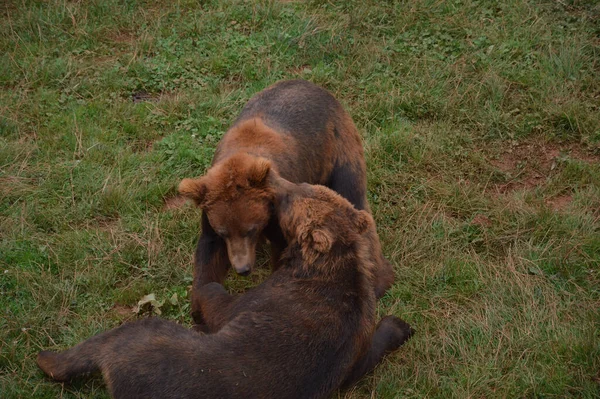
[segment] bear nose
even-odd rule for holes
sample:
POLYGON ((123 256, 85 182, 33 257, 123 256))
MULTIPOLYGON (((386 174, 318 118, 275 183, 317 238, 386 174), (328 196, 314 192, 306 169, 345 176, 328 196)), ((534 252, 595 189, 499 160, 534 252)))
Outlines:
POLYGON ((239 275, 246 276, 250 274, 251 270, 250 265, 248 264, 245 265, 240 267, 236 267, 236 271, 239 275))

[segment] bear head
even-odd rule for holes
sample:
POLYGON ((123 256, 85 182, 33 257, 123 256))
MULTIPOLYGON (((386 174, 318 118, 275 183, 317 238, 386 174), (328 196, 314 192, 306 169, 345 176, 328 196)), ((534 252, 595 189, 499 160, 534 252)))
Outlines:
POLYGON ((271 184, 276 192, 275 199, 275 206, 281 229, 289 244, 297 243, 301 248, 304 261, 309 264, 314 262, 319 256, 331 253, 335 255, 346 252, 353 252, 352 249, 362 252, 359 247, 363 248, 369 246, 363 234, 370 229, 375 230, 374 221, 368 212, 356 209, 351 203, 329 188, 320 185, 294 184, 272 173, 271 184))
POLYGON ((205 212, 211 226, 218 235, 223 238, 226 243, 229 260, 236 271, 240 274, 245 275, 251 271, 255 261, 256 246, 263 230, 267 225, 273 213, 274 192, 269 183, 269 175, 272 167, 269 160, 244 153, 238 153, 214 166, 203 176, 195 179, 183 179, 179 186, 180 194, 195 201, 198 206, 205 212))

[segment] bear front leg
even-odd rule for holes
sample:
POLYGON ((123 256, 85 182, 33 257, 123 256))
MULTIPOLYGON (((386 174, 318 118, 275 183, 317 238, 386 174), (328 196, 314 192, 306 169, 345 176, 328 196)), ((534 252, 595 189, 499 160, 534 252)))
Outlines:
POLYGON ((271 266, 273 272, 277 270, 281 265, 281 256, 287 245, 284 239, 281 241, 271 241, 271 266))
POLYGON ((377 269, 374 271, 375 281, 375 295, 377 299, 381 298, 393 284, 395 278, 393 269, 391 263, 386 259, 382 256, 380 256, 377 269))
MULTIPOLYGON (((350 202, 356 209, 371 212, 366 193, 366 166, 363 160, 357 160, 352 162, 337 162, 332 170, 328 187, 335 191, 350 202)), ((381 244, 375 228, 373 228, 367 233, 371 246, 371 255, 374 259, 376 265, 375 276, 375 294, 377 299, 381 298, 389 288, 393 285, 394 279, 394 273, 392 265, 384 256, 381 248, 381 244)))
POLYGON ((379 322, 373 335, 370 348, 363 358, 359 359, 343 382, 342 388, 345 389, 355 384, 358 380, 371 371, 380 363, 384 356, 396 350, 413 335, 414 331, 406 322, 394 316, 386 316, 379 322))
POLYGON ((378 234, 377 234, 375 225, 372 225, 365 234, 369 244, 370 255, 375 265, 375 268, 373 272, 374 276, 374 289, 376 298, 380 299, 393 284, 395 279, 395 276, 392 264, 384 257, 381 246, 378 234))
POLYGON ((202 319, 193 318, 197 325, 195 329, 205 333, 214 333, 221 329, 231 318, 231 305, 235 300, 236 297, 228 293, 221 284, 213 282, 200 287, 196 286, 192 288, 192 307, 200 311, 196 314, 202 319))
POLYGON ((287 243, 280 228, 278 220, 276 217, 272 217, 265 229, 263 231, 264 236, 269 240, 271 247, 271 266, 273 271, 277 270, 280 265, 280 259, 283 252, 287 246, 287 243))
POLYGON ((202 213, 202 231, 197 245, 194 259, 193 282, 191 311, 193 319, 199 324, 202 320, 201 310, 194 305, 196 304, 195 297, 196 289, 212 282, 223 283, 230 267, 225 241, 217 234, 211 226, 205 213, 202 213))

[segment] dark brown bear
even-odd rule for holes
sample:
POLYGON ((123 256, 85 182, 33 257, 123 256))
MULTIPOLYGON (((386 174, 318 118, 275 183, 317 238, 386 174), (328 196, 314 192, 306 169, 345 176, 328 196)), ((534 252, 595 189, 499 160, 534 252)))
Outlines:
POLYGON ((40 352, 37 361, 44 372, 58 381, 67 381, 78 375, 100 370, 113 397, 118 398, 223 398, 324 398, 339 388, 351 385, 380 362, 384 355, 396 349, 410 337, 412 331, 408 324, 393 316, 387 316, 375 325, 374 265, 371 259, 372 241, 364 236, 375 226, 368 212, 354 210, 349 202, 325 187, 293 184, 274 176, 272 180, 282 230, 289 245, 282 256, 281 267, 262 284, 237 298, 229 295, 218 282, 195 288, 197 306, 202 309, 207 328, 215 334, 201 335, 169 321, 149 319, 127 324, 96 336, 62 353, 40 352))
MULTIPOLYGON (((197 179, 184 179, 179 186, 179 193, 194 200, 203 210, 201 232, 195 255, 194 286, 201 286, 210 282, 223 282, 230 265, 240 274, 249 274, 255 261, 256 245, 262 235, 271 242, 273 269, 277 268, 279 258, 286 244, 273 209, 273 196, 265 178, 269 165, 284 178, 292 182, 324 185, 336 191, 358 209, 370 212, 366 196, 366 168, 361 140, 353 121, 337 100, 325 90, 307 81, 293 80, 280 82, 255 95, 244 108, 237 119, 218 145, 211 167, 205 176, 197 179)), ((374 254, 377 265, 376 296, 380 296, 393 284, 394 276, 392 267, 379 250, 374 254)), ((380 247, 378 235, 373 232, 371 239, 380 247)), ((191 309, 197 318, 196 309, 191 309)))

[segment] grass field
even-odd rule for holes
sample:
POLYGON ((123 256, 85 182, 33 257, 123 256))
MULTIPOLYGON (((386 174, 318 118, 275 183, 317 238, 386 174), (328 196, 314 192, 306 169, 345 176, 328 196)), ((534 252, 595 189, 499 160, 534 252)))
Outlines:
MULTIPOLYGON (((348 108, 364 138, 369 172, 369 196, 387 257, 394 263, 398 281, 380 303, 378 313, 399 315, 416 327, 415 337, 350 392, 338 393, 339 398, 591 398, 600 396, 600 1, 455 0, 373 1, 231 1, 3 0, 0 7, 0 398, 108 398, 100 377, 66 386, 48 381, 34 365, 39 349, 60 350, 122 322, 149 315, 131 310, 144 295, 155 293, 162 316, 190 326, 188 298, 192 256, 199 230, 200 211, 177 200, 175 190, 181 178, 201 175, 209 164, 215 145, 246 101, 259 90, 280 79, 302 77, 328 88, 348 108)), ((228 289, 241 292, 269 274, 265 269, 248 278, 230 276, 228 289)))

